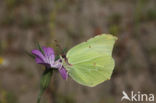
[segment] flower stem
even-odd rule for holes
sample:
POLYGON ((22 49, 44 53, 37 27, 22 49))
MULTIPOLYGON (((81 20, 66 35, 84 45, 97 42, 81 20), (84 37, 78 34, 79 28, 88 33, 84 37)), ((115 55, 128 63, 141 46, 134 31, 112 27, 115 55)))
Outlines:
POLYGON ((46 66, 46 68, 42 75, 40 83, 40 91, 38 96, 37 103, 40 103, 41 98, 44 92, 48 87, 50 83, 53 72, 53 69, 51 68, 47 68, 46 66))

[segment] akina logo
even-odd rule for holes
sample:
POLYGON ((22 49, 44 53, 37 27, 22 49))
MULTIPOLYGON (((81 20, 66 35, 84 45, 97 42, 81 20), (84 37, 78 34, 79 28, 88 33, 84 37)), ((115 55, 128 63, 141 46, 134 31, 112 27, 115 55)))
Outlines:
POLYGON ((130 95, 129 95, 124 91, 122 92, 123 96, 121 99, 121 101, 127 100, 128 101, 133 101, 131 102, 135 101, 138 102, 136 101, 141 102, 145 101, 148 102, 153 102, 155 97, 154 94, 150 93, 150 94, 141 93, 139 90, 136 94, 134 91, 131 91, 130 95))

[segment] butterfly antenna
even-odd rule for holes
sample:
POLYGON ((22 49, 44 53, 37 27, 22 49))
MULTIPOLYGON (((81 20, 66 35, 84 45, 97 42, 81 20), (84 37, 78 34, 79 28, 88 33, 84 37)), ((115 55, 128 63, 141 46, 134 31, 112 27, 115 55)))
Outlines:
POLYGON ((64 49, 62 49, 62 48, 58 42, 59 41, 55 40, 56 46, 57 47, 62 51, 61 53, 62 57, 65 56, 64 49))
POLYGON ((57 47, 61 50, 63 50, 57 40, 55 40, 56 46, 57 47))

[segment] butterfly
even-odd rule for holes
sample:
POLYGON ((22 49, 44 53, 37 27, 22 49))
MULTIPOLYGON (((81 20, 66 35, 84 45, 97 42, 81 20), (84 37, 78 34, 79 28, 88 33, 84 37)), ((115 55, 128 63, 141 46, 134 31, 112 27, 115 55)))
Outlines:
POLYGON ((109 34, 103 34, 101 35, 95 36, 95 37, 90 39, 85 42, 79 44, 70 49, 67 53, 66 56, 62 57, 62 56, 60 57, 62 62, 63 62, 63 66, 67 71, 70 77, 74 80, 80 84, 91 87, 93 87, 105 81, 110 79, 115 65, 114 61, 112 57, 112 52, 114 45, 114 44, 117 39, 118 38, 109 34))

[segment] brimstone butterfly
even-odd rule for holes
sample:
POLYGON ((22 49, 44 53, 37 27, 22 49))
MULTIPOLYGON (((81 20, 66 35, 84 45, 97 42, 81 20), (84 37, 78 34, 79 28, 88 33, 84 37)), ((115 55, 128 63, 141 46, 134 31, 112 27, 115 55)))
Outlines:
POLYGON ((72 79, 81 84, 86 86, 93 87, 105 81, 110 79, 112 73, 115 65, 114 61, 112 57, 112 51, 114 44, 117 39, 118 38, 109 34, 102 34, 90 39, 87 41, 79 44, 72 48, 67 52, 66 57, 61 57, 62 62, 63 60, 63 65, 66 69, 68 73, 72 78, 72 79))

